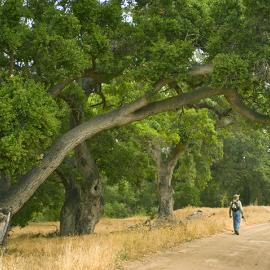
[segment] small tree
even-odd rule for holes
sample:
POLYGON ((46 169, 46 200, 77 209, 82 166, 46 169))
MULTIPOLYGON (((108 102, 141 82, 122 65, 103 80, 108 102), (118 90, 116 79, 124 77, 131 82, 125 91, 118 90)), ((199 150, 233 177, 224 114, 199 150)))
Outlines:
POLYGON ((182 181, 192 183, 202 190, 211 178, 211 173, 210 168, 213 162, 218 160, 222 155, 222 143, 219 138, 215 129, 214 121, 210 118, 206 109, 197 111, 190 109, 177 114, 164 114, 135 125, 139 128, 143 142, 146 146, 156 164, 156 180, 158 189, 159 207, 158 218, 171 218, 173 215, 173 208, 174 204, 173 195, 174 194, 172 182, 174 172, 178 171, 174 181, 182 181))

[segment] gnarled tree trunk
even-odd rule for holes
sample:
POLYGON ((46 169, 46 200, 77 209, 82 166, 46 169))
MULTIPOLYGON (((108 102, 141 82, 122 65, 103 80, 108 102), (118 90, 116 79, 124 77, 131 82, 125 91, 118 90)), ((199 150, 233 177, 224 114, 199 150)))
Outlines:
POLYGON ((171 219, 173 216, 173 212, 174 202, 173 195, 174 191, 171 185, 171 183, 172 173, 168 171, 166 164, 161 164, 161 167, 159 168, 158 181, 158 193, 159 205, 158 218, 161 219, 171 219))
POLYGON ((103 211, 103 202, 101 190, 102 190, 101 181, 98 169, 93 159, 92 158, 86 143, 85 142, 76 147, 76 165, 80 172, 82 177, 82 181, 77 181, 73 178, 68 178, 60 174, 61 178, 64 179, 65 192, 65 199, 64 204, 61 210, 60 219, 60 234, 63 235, 86 234, 93 232, 96 225, 100 218, 103 211))
POLYGON ((173 195, 174 191, 171 182, 173 173, 178 161, 180 157, 185 151, 185 146, 180 143, 173 149, 171 149, 169 154, 165 158, 162 154, 162 148, 159 142, 155 142, 150 148, 150 151, 155 162, 157 167, 157 174, 158 196, 159 202, 158 219, 173 219, 173 212, 174 202, 173 195))
POLYGON ((101 196, 93 197, 87 186, 85 191, 82 186, 73 189, 66 190, 65 201, 63 206, 61 210, 60 221, 60 235, 64 236, 67 235, 77 235, 88 234, 94 232, 95 226, 98 222, 102 213, 103 205, 102 201, 101 196))
MULTIPOLYGON (((96 164, 85 141, 84 141, 75 148, 75 166, 80 175, 81 179, 77 179, 71 175, 66 177, 61 172, 60 175, 63 181, 65 189, 65 199, 60 215, 60 234, 65 235, 88 234, 93 232, 97 223, 98 222, 103 211, 103 207, 101 190, 102 190, 100 175, 96 164)), ((69 104, 71 111, 71 122, 70 120, 71 127, 75 127, 81 124, 84 120, 84 114, 83 105, 72 98, 67 98, 67 103, 69 104)))
MULTIPOLYGON (((7 234, 10 223, 10 219, 11 215, 10 211, 7 209, 1 209, 0 207, 0 246, 3 245, 5 238, 7 234)), ((11 185, 11 178, 1 172, 0 173, 0 197, 4 195, 9 189, 11 185)))
POLYGON ((0 246, 2 246, 6 237, 8 230, 10 224, 11 212, 5 209, 1 209, 0 207, 0 246))
POLYGON ((76 234, 76 228, 75 230, 76 225, 77 215, 79 211, 79 203, 80 199, 79 192, 75 187, 66 187, 65 185, 65 196, 64 203, 61 210, 60 215, 60 234, 61 236, 72 235, 76 234))

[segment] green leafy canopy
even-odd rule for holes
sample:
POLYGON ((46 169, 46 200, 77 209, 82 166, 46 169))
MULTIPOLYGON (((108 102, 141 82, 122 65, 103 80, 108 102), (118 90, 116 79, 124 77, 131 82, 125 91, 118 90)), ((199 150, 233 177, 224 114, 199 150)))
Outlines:
POLYGON ((0 170, 12 175, 16 172, 16 174, 20 174, 24 173, 37 163, 42 157, 45 150, 52 142, 59 131, 61 126, 61 117, 63 113, 54 99, 47 94, 42 85, 30 80, 24 81, 17 77, 12 77, 0 85, 0 108, 1 112, 0 117, 0 170))

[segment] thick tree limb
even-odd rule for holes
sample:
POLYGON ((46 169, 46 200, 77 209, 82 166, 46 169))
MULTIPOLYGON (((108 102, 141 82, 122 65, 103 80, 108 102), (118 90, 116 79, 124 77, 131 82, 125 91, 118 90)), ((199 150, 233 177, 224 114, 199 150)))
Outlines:
POLYGON ((6 237, 8 230, 10 224, 11 212, 5 209, 1 209, 0 207, 0 246, 2 246, 6 237))
MULTIPOLYGON (((95 81, 99 83, 103 83, 108 81, 113 78, 113 75, 109 74, 102 74, 97 72, 93 69, 86 69, 82 74, 58 83, 57 84, 52 86, 48 91, 51 95, 55 97, 59 95, 62 90, 71 83, 80 79, 85 78, 91 78, 95 81)), ((205 65, 200 65, 194 66, 190 69, 189 74, 193 76, 206 75, 212 73, 213 69, 213 65, 209 64, 205 65)), ((164 86, 164 82, 167 83, 169 82, 164 80, 157 83, 156 88, 164 86)))
MULTIPOLYGON (((73 150, 78 145, 87 139, 102 131, 115 127, 124 125, 136 121, 141 120, 151 115, 167 111, 170 111, 178 109, 188 104, 195 103, 205 98, 223 94, 225 90, 216 90, 206 87, 202 87, 193 92, 187 93, 160 101, 148 103, 147 97, 143 97, 132 103, 126 105, 121 108, 93 118, 76 127, 65 134, 49 149, 43 160, 41 160, 40 164, 26 175, 7 193, 5 197, 0 199, 0 208, 6 208, 11 210, 13 214, 17 212, 29 198, 33 195, 36 190, 46 179, 61 163, 69 151, 73 150)), ((269 117, 264 117, 258 114, 251 113, 239 100, 237 96, 230 94, 228 97, 228 92, 225 93, 230 102, 240 113, 260 122, 266 123, 270 123, 269 117)))
POLYGON ((109 74, 102 74, 97 72, 93 69, 86 69, 79 75, 69 79, 65 80, 54 85, 50 88, 49 87, 48 91, 51 95, 55 97, 59 95, 62 90, 71 83, 80 79, 86 78, 90 78, 94 81, 98 83, 103 83, 109 81, 113 76, 109 74))
POLYGON ((119 115, 123 114, 124 115, 129 115, 131 113, 140 109, 148 104, 148 100, 146 95, 142 97, 136 100, 136 101, 123 106, 119 109, 119 115))
POLYGON ((227 100, 230 104, 231 105, 233 110, 237 112, 246 118, 254 122, 257 122, 263 124, 270 124, 270 116, 261 114, 253 110, 252 110, 245 105, 240 95, 234 91, 230 90, 231 91, 226 91, 226 93, 224 94, 227 100))
POLYGON ((204 108, 209 110, 216 114, 216 116, 220 119, 227 116, 232 112, 232 108, 229 108, 222 111, 217 108, 214 106, 204 102, 200 102, 199 104, 190 104, 186 106, 189 108, 200 109, 204 109, 204 108))
POLYGON ((206 65, 201 65, 193 66, 189 72, 190 75, 195 76, 204 75, 208 75, 212 73, 214 68, 212 64, 204 64, 206 65))
POLYGON ((80 78, 81 77, 76 77, 78 78, 74 78, 66 80, 55 85, 50 88, 49 88, 48 92, 53 96, 55 97, 59 95, 62 90, 68 85, 80 78))
POLYGON ((184 106, 192 103, 196 103, 205 98, 223 94, 223 90, 213 89, 209 87, 205 86, 203 87, 197 88, 197 90, 193 92, 184 93, 184 94, 168 98, 164 100, 153 102, 145 106, 133 113, 138 119, 142 119, 151 115, 163 112, 176 110, 184 106))
POLYGON ((147 104, 147 97, 145 96, 132 103, 125 105, 119 109, 110 112, 93 118, 71 130, 65 134, 50 148, 38 167, 35 168, 22 178, 6 196, 0 200, 0 207, 11 209, 13 214, 17 212, 28 199, 33 195, 36 190, 46 179, 61 163, 68 152, 75 148, 78 144, 82 143, 85 139, 89 138, 100 132, 117 126, 121 126, 135 121, 143 119, 148 116, 158 113, 170 110, 174 110, 180 108, 186 104, 197 101, 203 98, 212 96, 221 92, 209 89, 200 89, 192 93, 187 93, 180 96, 173 97, 166 100, 147 104))

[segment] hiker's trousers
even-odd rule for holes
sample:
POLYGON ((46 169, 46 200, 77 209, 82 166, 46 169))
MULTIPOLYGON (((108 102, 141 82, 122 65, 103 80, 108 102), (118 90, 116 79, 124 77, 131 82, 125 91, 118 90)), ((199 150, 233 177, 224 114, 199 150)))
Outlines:
POLYGON ((239 209, 238 211, 234 212, 233 213, 233 223, 234 231, 239 231, 240 227, 241 219, 241 213, 239 209))

